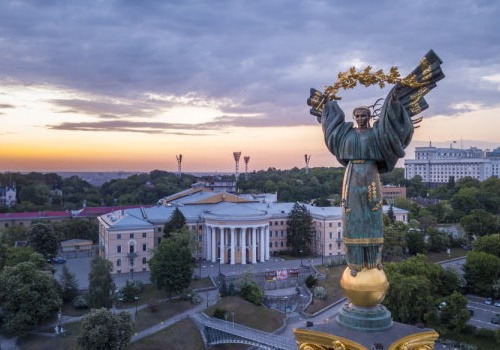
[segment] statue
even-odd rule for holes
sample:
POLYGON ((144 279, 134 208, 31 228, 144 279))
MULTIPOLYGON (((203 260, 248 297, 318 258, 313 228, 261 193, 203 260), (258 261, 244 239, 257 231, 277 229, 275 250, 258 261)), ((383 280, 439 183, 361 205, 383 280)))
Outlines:
MULTIPOLYGON (((405 155, 404 149, 410 144, 415 125, 423 119, 415 116, 428 107, 423 96, 436 86, 436 82, 445 77, 440 67, 442 62, 432 50, 427 53, 413 72, 402 80, 396 67, 392 67, 389 75, 380 70, 372 74, 370 66, 358 73, 354 67, 344 73, 338 73, 339 80, 332 86, 326 87, 324 93, 311 88, 311 95, 307 102, 312 108, 310 113, 318 118, 322 125, 326 144, 329 150, 346 169, 343 182, 342 197, 342 216, 344 231, 344 244, 346 248, 346 256, 350 277, 345 274, 342 278, 343 286, 353 284, 352 280, 362 271, 371 273, 370 282, 374 281, 374 272, 382 269, 382 251, 383 243, 382 220, 383 215, 380 173, 392 171, 398 159, 405 155), (341 99, 335 95, 339 89, 353 88, 358 83, 367 86, 377 84, 382 87, 387 83, 394 84, 380 109, 378 102, 370 106, 362 106, 354 109, 353 116, 357 126, 350 122, 346 122, 344 113, 336 101, 341 99), (375 120, 371 126, 370 119, 375 120)), ((362 306, 376 306, 383 298, 385 291, 376 297, 376 301, 367 301, 364 295, 358 298, 362 306)), ((347 295, 348 299, 356 305, 354 301, 347 295)))

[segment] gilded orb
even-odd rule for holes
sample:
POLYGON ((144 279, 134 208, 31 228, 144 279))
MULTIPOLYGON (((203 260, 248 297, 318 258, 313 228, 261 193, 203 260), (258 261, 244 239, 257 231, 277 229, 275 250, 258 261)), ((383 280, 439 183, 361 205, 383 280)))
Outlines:
POLYGON ((356 306, 367 307, 373 307, 379 304, 384 298, 389 287, 389 283, 383 270, 380 270, 376 268, 370 269, 361 269, 354 278, 351 274, 348 266, 344 272, 341 279, 341 286, 346 296, 351 303, 356 306))

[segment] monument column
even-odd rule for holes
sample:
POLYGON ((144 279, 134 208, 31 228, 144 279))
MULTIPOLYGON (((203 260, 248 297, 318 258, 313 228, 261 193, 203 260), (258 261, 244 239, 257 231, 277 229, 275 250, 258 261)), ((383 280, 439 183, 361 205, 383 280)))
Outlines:
POLYGON ((209 228, 205 224, 203 237, 204 241, 204 249, 205 249, 204 253, 206 261, 210 261, 211 259, 211 236, 209 233, 209 228))
POLYGON ((265 245, 265 260, 269 260, 270 258, 270 249, 269 242, 270 244, 269 230, 269 226, 267 225, 264 226, 265 245))

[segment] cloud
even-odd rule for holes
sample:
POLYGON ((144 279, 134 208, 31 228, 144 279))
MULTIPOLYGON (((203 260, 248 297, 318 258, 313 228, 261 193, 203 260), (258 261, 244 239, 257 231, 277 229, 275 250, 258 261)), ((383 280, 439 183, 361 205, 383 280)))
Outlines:
MULTIPOLYGON (((450 106, 463 102, 492 106, 498 103, 498 85, 483 86, 472 68, 482 69, 480 77, 499 70, 500 48, 498 41, 500 6, 497 2, 458 0, 452 4, 427 0, 423 1, 293 2, 283 0, 240 2, 226 0, 207 2, 187 1, 115 1, 95 2, 93 6, 80 2, 31 2, 5 1, 0 4, 0 30, 3 50, 0 54, 1 77, 36 83, 42 81, 111 100, 118 99, 120 104, 97 101, 52 101, 55 105, 67 108, 60 111, 119 117, 139 116, 149 118, 168 107, 167 100, 158 105, 148 104, 143 100, 144 96, 188 96, 192 94, 214 101, 226 99, 233 103, 222 106, 222 110, 262 114, 265 118, 248 120, 224 119, 230 125, 253 125, 259 120, 265 125, 300 125, 309 118, 305 101, 310 86, 319 87, 335 82, 337 73, 355 64, 369 64, 385 70, 394 65, 400 66, 400 72, 410 72, 429 48, 433 48, 444 61, 443 69, 448 77, 427 97, 433 113, 454 113, 450 106)), ((385 94, 373 86, 366 90, 360 88, 346 94, 346 104, 355 99, 373 100, 385 94)))

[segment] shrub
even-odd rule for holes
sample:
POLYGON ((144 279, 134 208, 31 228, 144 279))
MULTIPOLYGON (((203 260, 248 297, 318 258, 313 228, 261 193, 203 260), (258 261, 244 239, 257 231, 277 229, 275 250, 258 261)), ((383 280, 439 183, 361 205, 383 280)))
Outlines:
POLYGON ((319 287, 314 287, 313 292, 313 294, 315 298, 323 300, 326 299, 327 295, 326 289, 324 287, 318 286, 319 287))
POLYGON ((315 286, 317 282, 317 278, 311 275, 310 275, 306 278, 305 283, 308 288, 311 288, 315 286))
POLYGON ((141 293, 143 288, 143 284, 141 281, 135 280, 133 281, 127 281, 125 286, 120 289, 120 294, 124 296, 123 297, 124 301, 129 302, 134 302, 136 297, 141 293))
POLYGON ((226 311, 227 310, 223 309, 216 308, 213 313, 213 316, 214 318, 223 319, 225 318, 226 311))
POLYGON ((89 307, 88 302, 86 297, 81 295, 74 298, 72 304, 75 309, 86 309, 89 307))
POLYGON ((195 304, 196 305, 200 304, 202 301, 202 297, 197 293, 192 293, 191 298, 191 303, 195 304))
POLYGON ((256 305, 260 305, 262 302, 264 294, 262 290, 255 284, 251 283, 250 283, 242 287, 240 292, 240 296, 246 300, 256 305))

